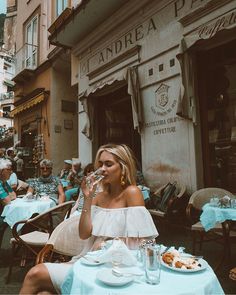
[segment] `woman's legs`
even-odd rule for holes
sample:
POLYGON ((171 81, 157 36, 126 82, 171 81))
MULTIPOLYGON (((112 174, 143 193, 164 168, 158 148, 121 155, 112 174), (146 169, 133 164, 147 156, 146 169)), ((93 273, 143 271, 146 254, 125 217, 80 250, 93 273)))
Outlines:
POLYGON ((57 293, 54 288, 47 268, 44 264, 39 264, 30 269, 25 278, 21 289, 19 294, 25 294, 30 295, 37 294, 40 292, 46 291, 52 294, 57 294, 57 293))

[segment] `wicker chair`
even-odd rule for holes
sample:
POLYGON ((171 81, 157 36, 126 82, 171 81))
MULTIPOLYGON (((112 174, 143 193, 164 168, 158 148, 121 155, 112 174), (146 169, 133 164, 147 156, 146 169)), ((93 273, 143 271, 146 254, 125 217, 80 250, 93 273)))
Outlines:
POLYGON ((32 258, 35 260, 39 252, 46 244, 51 234, 58 224, 59 224, 66 218, 70 217, 71 208, 75 201, 70 201, 56 206, 50 209, 27 220, 23 220, 15 223, 12 229, 12 237, 10 241, 12 246, 12 254, 9 266, 8 274, 5 282, 9 284, 11 275, 14 262, 17 257, 18 250, 21 250, 20 260, 21 262, 20 266, 24 266, 27 258, 32 258), (17 230, 19 225, 22 226, 21 230, 17 230))
POLYGON ((199 244, 199 250, 202 250, 202 242, 218 241, 224 243, 223 238, 223 232, 221 224, 217 224, 213 229, 206 232, 203 227, 199 219, 202 212, 202 208, 205 204, 209 202, 213 195, 217 195, 218 197, 222 197, 227 195, 231 198, 235 198, 233 194, 226 190, 219 188, 212 187, 208 188, 203 188, 196 191, 191 195, 186 211, 187 217, 191 225, 192 237, 192 251, 194 255, 196 251, 196 244, 199 244))
POLYGON ((41 251, 37 254, 36 264, 46 262, 52 262, 56 261, 59 262, 63 262, 67 261, 72 257, 79 254, 83 249, 85 245, 86 241, 79 238, 79 222, 80 216, 73 216, 59 224, 52 233, 47 243, 41 251))

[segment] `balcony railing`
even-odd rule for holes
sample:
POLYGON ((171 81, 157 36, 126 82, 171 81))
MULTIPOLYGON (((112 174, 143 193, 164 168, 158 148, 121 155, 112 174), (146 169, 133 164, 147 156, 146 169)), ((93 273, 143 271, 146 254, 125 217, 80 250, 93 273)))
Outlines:
POLYGON ((38 46, 26 43, 21 49, 16 52, 15 56, 16 66, 16 70, 15 75, 16 75, 20 72, 25 69, 29 69, 33 70, 37 68, 38 64, 38 46))

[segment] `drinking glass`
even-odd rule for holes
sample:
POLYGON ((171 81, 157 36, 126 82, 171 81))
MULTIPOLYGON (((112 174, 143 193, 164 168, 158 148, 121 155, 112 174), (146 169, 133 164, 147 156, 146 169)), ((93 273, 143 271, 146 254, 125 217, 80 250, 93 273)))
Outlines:
POLYGON ((88 176, 86 178, 86 182, 87 186, 90 186, 92 181, 92 177, 94 179, 94 183, 93 183, 94 185, 101 181, 104 177, 102 168, 98 168, 97 170, 92 173, 88 176))
POLYGON ((113 268, 118 267, 122 264, 122 253, 118 250, 114 250, 111 254, 111 260, 112 266, 113 268))
POLYGON ((231 199, 231 208, 235 208, 236 210, 236 199, 231 199))
POLYGON ((161 255, 161 246, 159 245, 147 245, 145 248, 145 257, 144 255, 145 263, 145 274, 146 282, 150 284, 158 284, 160 283, 161 265, 160 257, 161 255))
POLYGON ((218 197, 214 195, 210 200, 210 205, 214 207, 217 207, 219 204, 219 198, 218 197))
POLYGON ((139 236, 139 232, 135 233, 137 234, 132 234, 130 237, 128 231, 126 235, 126 240, 125 242, 127 246, 130 250, 138 250, 139 248, 140 240, 139 236))

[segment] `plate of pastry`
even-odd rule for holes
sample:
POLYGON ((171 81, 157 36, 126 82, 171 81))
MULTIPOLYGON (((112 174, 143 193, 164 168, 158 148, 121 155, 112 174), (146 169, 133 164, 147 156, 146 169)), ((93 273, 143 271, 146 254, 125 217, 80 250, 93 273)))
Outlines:
POLYGON ((189 273, 201 271, 205 269, 206 269, 207 265, 206 261, 204 259, 193 256, 189 254, 183 253, 178 252, 177 250, 172 250, 174 251, 169 251, 165 253, 161 256, 161 261, 162 265, 171 270, 180 272, 189 273))

